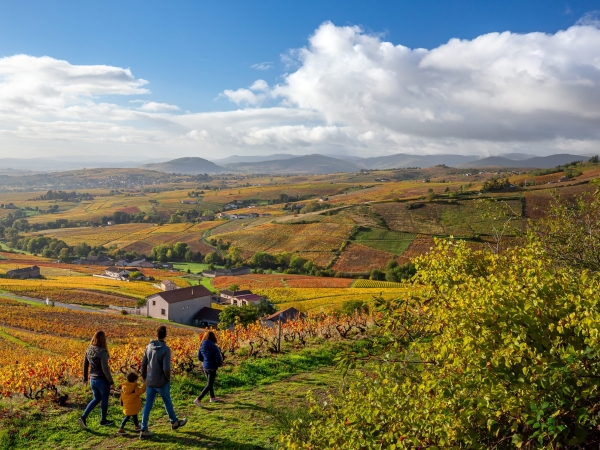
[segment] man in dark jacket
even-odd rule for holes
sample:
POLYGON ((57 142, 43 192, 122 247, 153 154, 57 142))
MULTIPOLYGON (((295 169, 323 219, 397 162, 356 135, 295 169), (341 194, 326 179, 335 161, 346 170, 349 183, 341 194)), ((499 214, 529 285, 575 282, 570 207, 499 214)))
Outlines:
POLYGON ((188 422, 186 418, 178 420, 174 411, 170 393, 171 365, 171 356, 170 349, 165 342, 167 331, 165 326, 160 326, 157 331, 157 339, 150 342, 145 351, 141 365, 142 377, 146 383, 146 402, 143 411, 140 438, 151 436, 153 433, 148 430, 148 425, 149 417, 156 395, 159 394, 162 398, 173 429, 173 431, 183 426, 188 422))

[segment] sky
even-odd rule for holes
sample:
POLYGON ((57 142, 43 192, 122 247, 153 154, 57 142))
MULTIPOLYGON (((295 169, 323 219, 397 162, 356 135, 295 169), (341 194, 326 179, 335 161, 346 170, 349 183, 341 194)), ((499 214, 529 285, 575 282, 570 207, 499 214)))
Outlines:
POLYGON ((192 156, 216 159, 232 155, 263 155, 277 153, 376 156, 396 153, 489 155, 516 152, 539 154, 565 153, 594 154, 600 149, 600 1, 508 0, 502 2, 445 0, 395 1, 199 1, 28 1, 0 1, 0 158, 81 155, 134 159, 192 156))

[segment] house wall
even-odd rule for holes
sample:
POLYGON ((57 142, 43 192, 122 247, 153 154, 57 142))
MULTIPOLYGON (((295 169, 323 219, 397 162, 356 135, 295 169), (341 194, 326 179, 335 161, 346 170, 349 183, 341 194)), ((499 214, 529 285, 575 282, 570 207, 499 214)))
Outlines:
POLYGON ((194 316, 204 307, 211 307, 212 303, 212 296, 202 297, 175 303, 169 304, 159 296, 153 296, 148 298, 147 307, 147 313, 149 317, 166 319, 178 323, 192 325, 194 316), (161 314, 163 309, 166 315, 161 314))

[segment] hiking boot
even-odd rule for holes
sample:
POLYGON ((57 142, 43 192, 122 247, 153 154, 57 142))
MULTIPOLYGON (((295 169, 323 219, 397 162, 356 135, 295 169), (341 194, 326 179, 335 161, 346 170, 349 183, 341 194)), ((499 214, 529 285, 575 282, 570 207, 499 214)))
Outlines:
POLYGON ((139 438, 142 439, 144 438, 153 436, 154 433, 148 430, 141 430, 140 433, 139 438))
POLYGON ((79 417, 78 419, 78 423, 79 427, 85 430, 87 427, 86 419, 82 417, 79 417))
POLYGON ((198 406, 198 407, 202 407, 201 400, 198 398, 197 397, 194 401, 194 404, 198 406))
POLYGON ((187 421, 187 418, 183 418, 172 423, 172 430, 175 430, 186 425, 187 421))
POLYGON ((125 429, 121 428, 117 431, 117 434, 123 436, 127 436, 128 434, 125 429))
POLYGON ((101 421, 100 424, 102 426, 113 426, 115 422, 111 420, 104 420, 106 421, 101 421))

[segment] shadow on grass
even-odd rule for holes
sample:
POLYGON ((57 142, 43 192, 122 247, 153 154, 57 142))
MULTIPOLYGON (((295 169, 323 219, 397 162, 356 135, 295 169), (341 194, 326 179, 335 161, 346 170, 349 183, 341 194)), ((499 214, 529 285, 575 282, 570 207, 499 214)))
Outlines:
POLYGON ((182 446, 193 448, 204 448, 209 447, 217 449, 253 450, 263 450, 269 448, 250 444, 246 444, 234 441, 226 438, 214 437, 198 431, 186 431, 182 430, 175 434, 170 434, 157 432, 153 436, 143 439, 142 442, 152 443, 156 443, 158 448, 160 444, 176 444, 182 446))

